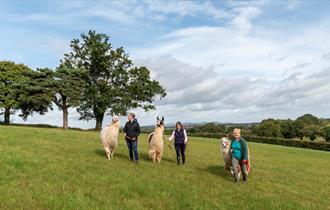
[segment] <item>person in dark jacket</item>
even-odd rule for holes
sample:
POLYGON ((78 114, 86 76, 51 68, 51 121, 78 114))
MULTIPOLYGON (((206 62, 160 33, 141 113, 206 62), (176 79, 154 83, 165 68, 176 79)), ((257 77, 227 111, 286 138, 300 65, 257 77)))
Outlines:
POLYGON ((177 160, 177 164, 180 165, 180 154, 182 159, 182 164, 185 164, 185 152, 186 146, 188 139, 186 131, 183 127, 180 121, 176 123, 176 128, 172 133, 168 140, 172 140, 175 139, 175 143, 174 141, 175 147, 177 160))
POLYGON ((240 131, 241 133, 240 129, 236 128, 233 130, 233 134, 234 138, 231 142, 230 148, 232 153, 232 163, 234 171, 234 178, 235 182, 239 182, 238 172, 239 174, 238 167, 239 165, 241 169, 243 176, 243 181, 247 181, 248 171, 247 173, 248 155, 248 150, 246 142, 241 136, 240 131))
POLYGON ((140 128, 139 123, 138 123, 134 113, 129 113, 128 116, 128 120, 125 125, 124 130, 125 139, 128 147, 130 159, 133 163, 135 160, 136 164, 139 160, 138 150, 137 147, 138 141, 138 137, 140 134, 140 128), (133 154, 134 152, 134 156, 133 158, 133 154))

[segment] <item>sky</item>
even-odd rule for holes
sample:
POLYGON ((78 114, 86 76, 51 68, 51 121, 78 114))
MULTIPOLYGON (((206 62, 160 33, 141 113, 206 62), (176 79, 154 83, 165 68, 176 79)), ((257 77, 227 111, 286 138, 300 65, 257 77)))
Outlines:
MULTIPOLYGON (((56 68, 63 54, 70 51, 70 41, 91 30, 110 35, 110 41, 114 47, 123 47, 136 66, 145 66, 150 69, 152 78, 160 81, 167 91, 167 97, 161 100, 155 100, 156 110, 152 111, 134 110, 141 125, 154 125, 157 116, 165 116, 165 123, 184 122, 204 122, 208 121, 227 122, 257 122, 267 118, 284 119, 294 119, 299 116, 308 113, 325 118, 330 118, 330 1, 286 1, 282 0, 260 1, 236 1, 232 0, 216 1, 98 1, 13 1, 0 1, 0 60, 9 60, 25 64, 34 69, 43 67, 56 68)), ((57 125, 62 125, 62 114, 55 106, 53 110, 44 115, 35 114, 25 122, 16 115, 11 117, 14 123, 43 123, 57 125)), ((95 126, 95 121, 79 121, 79 115, 74 108, 69 111, 69 127, 91 128, 95 126)), ((109 124, 110 120, 109 116, 104 119, 104 125, 109 124)), ((121 123, 125 122, 126 118, 122 116, 121 123)))

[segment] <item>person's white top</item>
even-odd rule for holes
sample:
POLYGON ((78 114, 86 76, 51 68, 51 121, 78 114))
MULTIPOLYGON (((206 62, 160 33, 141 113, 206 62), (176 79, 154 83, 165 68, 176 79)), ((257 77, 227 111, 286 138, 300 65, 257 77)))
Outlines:
MULTIPOLYGON (((171 136, 167 139, 171 141, 172 140, 175 138, 175 130, 174 130, 171 135, 171 136)), ((187 134, 185 129, 183 129, 185 138, 184 143, 186 144, 188 140, 187 134)))

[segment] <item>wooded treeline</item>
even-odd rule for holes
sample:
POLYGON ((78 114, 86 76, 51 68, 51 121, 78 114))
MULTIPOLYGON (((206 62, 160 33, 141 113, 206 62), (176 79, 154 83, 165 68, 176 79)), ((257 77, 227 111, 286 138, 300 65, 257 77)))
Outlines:
POLYGON ((143 66, 139 67, 135 66, 132 61, 122 47, 114 48, 110 42, 108 35, 90 31, 86 34, 82 33, 80 39, 72 39, 70 46, 72 50, 64 55, 57 68, 53 69, 47 68, 40 68, 33 70, 26 65, 22 64, 18 64, 11 61, 0 61, 0 114, 4 116, 4 123, 9 124, 11 115, 18 111, 20 112, 19 116, 25 120, 34 113, 44 114, 54 108, 54 103, 63 113, 63 128, 68 129, 68 108, 75 107, 80 114, 80 120, 96 120, 95 130, 100 130, 105 115, 125 115, 130 109, 141 108, 147 111, 155 108, 153 102, 158 98, 163 99, 166 95, 166 91, 158 81, 151 79, 150 74, 150 70, 143 66))

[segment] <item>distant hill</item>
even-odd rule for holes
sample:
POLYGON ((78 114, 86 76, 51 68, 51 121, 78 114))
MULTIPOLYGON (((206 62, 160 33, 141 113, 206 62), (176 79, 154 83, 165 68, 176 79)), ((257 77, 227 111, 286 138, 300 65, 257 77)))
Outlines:
MULTIPOLYGON (((242 123, 237 123, 225 122, 225 123, 213 121, 211 122, 207 122, 203 121, 205 122, 183 122, 184 127, 189 128, 197 126, 204 125, 210 123, 212 123, 218 125, 233 126, 246 127, 251 127, 251 126, 260 124, 260 122, 242 123)), ((175 123, 168 123, 170 124, 165 124, 165 127, 168 128, 173 128, 175 127, 175 123)), ((147 125, 145 126, 141 126, 141 128, 148 129, 154 128, 155 125, 147 125)))

